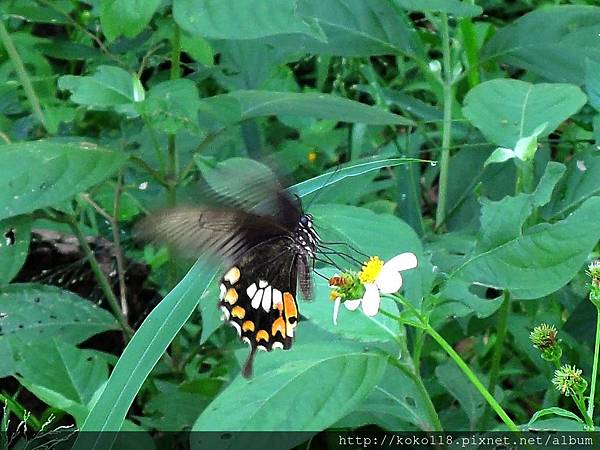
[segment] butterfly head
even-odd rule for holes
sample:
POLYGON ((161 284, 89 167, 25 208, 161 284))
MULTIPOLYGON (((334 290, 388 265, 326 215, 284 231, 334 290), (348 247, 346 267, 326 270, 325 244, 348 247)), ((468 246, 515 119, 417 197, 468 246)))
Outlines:
POLYGON ((296 230, 295 229, 296 239, 300 252, 308 254, 311 258, 315 255, 320 238, 313 226, 313 217, 309 214, 302 214, 299 220, 296 230))

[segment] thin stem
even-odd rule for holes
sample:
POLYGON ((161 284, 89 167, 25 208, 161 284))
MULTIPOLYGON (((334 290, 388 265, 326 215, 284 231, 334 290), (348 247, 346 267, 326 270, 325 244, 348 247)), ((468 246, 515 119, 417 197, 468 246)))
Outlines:
POLYGON ((151 177, 165 188, 169 187, 169 184, 164 178, 157 170, 153 168, 144 160, 138 157, 133 156, 129 160, 134 163, 147 172, 151 177))
POLYGON ((452 111, 453 89, 450 42, 448 22, 448 17, 446 13, 441 13, 441 26, 442 40, 443 62, 443 112, 442 135, 442 147, 440 165, 440 171, 438 193, 438 203, 436 213, 436 229, 439 229, 445 220, 446 214, 447 193, 448 185, 452 122, 452 111))
POLYGON ((500 405, 485 387, 474 373, 449 343, 434 329, 430 325, 426 329, 427 333, 443 348, 459 367, 500 418, 507 426, 512 431, 520 431, 516 424, 513 422, 500 405))
POLYGON ((594 410, 595 402, 595 394, 597 379, 600 348, 600 308, 596 307, 597 312, 596 323, 596 331, 595 338, 594 355, 592 373, 591 381, 590 386, 590 395, 588 401, 587 415, 593 419, 594 410))
POLYGON ((459 367, 492 408, 511 431, 520 431, 516 424, 510 418, 503 409, 461 357, 447 341, 426 321, 424 316, 409 302, 405 298, 397 294, 391 297, 406 308, 412 311, 423 323, 425 331, 443 348, 459 367))
POLYGON ((34 89, 30 78, 26 70, 22 60, 4 24, 4 21, 0 19, 0 41, 4 46, 15 68, 17 76, 23 88, 27 98, 31 106, 33 113, 44 128, 47 130, 47 126, 40 104, 39 99, 34 89))
MULTIPOLYGON (((479 63, 480 65, 477 44, 476 32, 471 17, 466 17, 460 20, 460 28, 463 38, 463 43, 465 50, 466 59, 468 64, 467 71, 467 77, 470 88, 477 86, 480 82, 479 63)), ((466 3, 475 4, 475 0, 471 0, 466 3)))
MULTIPOLYGON (((510 309, 510 294, 508 290, 505 290, 503 302, 500 308, 496 330, 496 339, 493 352, 489 380, 488 387, 488 391, 494 393, 497 382, 504 346, 510 309)), ((482 420, 482 425, 485 425, 489 418, 489 414, 484 414, 482 420)))
POLYGON ((121 310, 117 299, 111 288, 110 284, 104 273, 101 269, 96 258, 87 241, 86 238, 78 224, 72 217, 67 217, 66 221, 76 236, 82 248, 93 273, 103 293, 107 300, 112 311, 128 340, 133 336, 134 332, 128 324, 126 319, 121 310))
MULTIPOLYGON (((33 431, 39 431, 42 426, 42 422, 38 418, 28 411, 11 396, 7 392, 3 391, 0 394, 0 403, 4 403, 6 408, 11 412, 21 421, 27 424, 27 426, 31 427, 33 431)), ((5 409, 5 413, 8 414, 5 409)))
POLYGON ((573 399, 581 413, 585 421, 587 426, 593 429, 594 428, 593 421, 591 417, 587 412, 585 408, 585 402, 582 395, 583 394, 577 394, 572 396, 573 399))
POLYGON ((115 189, 112 219, 111 226, 115 251, 115 257, 117 265, 117 271, 119 286, 121 309, 125 318, 128 318, 128 309, 126 289, 124 260, 120 236, 120 229, 118 221, 120 210, 120 203, 122 191, 122 184, 123 176, 121 171, 118 175, 115 189))

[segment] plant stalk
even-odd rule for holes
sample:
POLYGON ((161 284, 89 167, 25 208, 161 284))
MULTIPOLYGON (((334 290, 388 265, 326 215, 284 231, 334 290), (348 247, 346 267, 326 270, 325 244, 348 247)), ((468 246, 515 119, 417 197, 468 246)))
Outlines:
POLYGON ((78 240, 90 265, 92 271, 103 293, 106 298, 113 313, 124 333, 127 341, 132 337, 134 333, 132 328, 129 325, 119 306, 119 302, 112 290, 108 280, 99 265, 92 250, 86 240, 85 236, 77 223, 74 219, 70 218, 67 221, 78 240))
MULTIPOLYGON (((496 339, 493 352, 488 387, 488 391, 494 393, 497 382, 504 346, 510 309, 510 294, 508 290, 504 290, 504 298, 499 313, 496 332, 496 339)), ((487 412, 483 416, 482 425, 485 426, 489 419, 487 412)))
POLYGON ((593 421, 594 408, 595 404, 595 392, 596 388, 598 371, 598 367, 600 348, 600 308, 596 307, 597 314, 596 321, 596 330, 595 337, 594 354, 592 374, 590 385, 590 393, 588 401, 587 414, 593 421))
POLYGON ((450 40, 448 21, 448 17, 446 13, 441 13, 441 27, 442 39, 443 61, 443 116, 442 133, 442 144, 440 166, 440 172, 438 190, 438 201, 436 213, 435 225, 436 229, 440 229, 446 218, 447 196, 451 139, 452 115, 453 85, 452 76, 450 40))
POLYGON ((15 68, 17 76, 24 90, 26 96, 31 106, 33 113, 44 128, 47 130, 46 121, 41 108, 39 99, 34 89, 33 85, 20 56, 9 33, 4 24, 4 20, 0 19, 0 40, 5 48, 15 68))

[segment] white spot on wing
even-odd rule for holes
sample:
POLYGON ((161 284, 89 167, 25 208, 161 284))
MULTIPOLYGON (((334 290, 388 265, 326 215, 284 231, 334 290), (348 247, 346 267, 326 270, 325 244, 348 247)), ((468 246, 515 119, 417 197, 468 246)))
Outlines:
POLYGON ((261 302, 263 295, 263 289, 259 289, 253 297, 252 300, 251 305, 254 309, 258 309, 261 304, 261 302))
POLYGON ((253 298, 257 290, 256 284, 254 283, 247 288, 246 292, 249 298, 253 298))
POLYGON ((230 321, 232 322, 228 322, 229 324, 235 328, 238 334, 238 336, 241 336, 241 329, 240 325, 236 322, 234 321, 230 321))
POLYGON ((257 348, 259 350, 263 351, 267 351, 267 348, 266 347, 262 345, 258 345, 257 348))
POLYGON ((265 288, 264 293, 262 299, 262 308, 268 313, 271 308, 272 292, 272 288, 273 287, 269 286, 265 288))
POLYGON ((272 299, 273 301, 273 305, 281 304, 282 302, 282 293, 281 291, 277 289, 273 289, 272 299))
POLYGON ((229 320, 230 316, 229 310, 224 306, 221 306, 221 309, 223 314, 221 319, 224 320, 229 320))
POLYGON ((220 300, 223 300, 225 296, 226 292, 226 286, 224 284, 220 284, 220 300))
POLYGON ((268 286, 268 282, 264 280, 259 280, 258 284, 260 288, 266 288, 264 287, 268 286))
POLYGON ((277 342, 273 342, 272 347, 273 348, 282 349, 284 348, 283 343, 276 341, 277 342))

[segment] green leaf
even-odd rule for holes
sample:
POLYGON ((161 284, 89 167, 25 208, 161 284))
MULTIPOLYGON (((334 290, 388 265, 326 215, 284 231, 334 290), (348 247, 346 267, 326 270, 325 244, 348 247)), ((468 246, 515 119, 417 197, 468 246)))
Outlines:
POLYGON ((0 166, 0 206, 0 219, 34 211, 34 210, 58 204, 89 188, 110 176, 120 168, 128 158, 126 154, 113 152, 96 146, 95 144, 83 143, 78 144, 55 142, 48 140, 40 140, 0 146, 0 152, 3 162, 0 166))
POLYGON ((417 159, 405 158, 367 158, 351 162, 329 171, 299 183, 289 188, 293 192, 302 197, 307 196, 321 189, 325 188, 341 181, 349 177, 359 176, 375 170, 378 170, 385 167, 392 167, 403 164, 415 164, 422 161, 417 159))
POLYGON ((303 20, 295 14, 295 2, 291 0, 262 0, 258 2, 251 0, 173 0, 173 16, 180 27, 193 35, 213 39, 253 39, 290 33, 306 34, 320 40, 325 40, 321 30, 314 21, 303 20))
POLYGON ((508 289, 516 299, 533 299, 542 297, 557 290, 569 282, 585 261, 589 253, 597 243, 599 235, 597 224, 600 220, 600 198, 594 197, 584 202, 579 208, 563 220, 552 224, 544 223, 529 228, 522 234, 501 245, 468 258, 459 268, 450 275, 449 281, 457 280, 500 289, 508 289))
POLYGON ((198 111, 200 104, 200 100, 197 87, 194 82, 188 79, 178 79, 165 81, 152 87, 148 93, 146 101, 142 103, 138 103, 138 109, 143 116, 152 124, 155 129, 167 133, 174 134, 183 129, 193 131, 198 129, 198 111))
POLYGON ((52 286, 32 284, 11 284, 0 288, 0 310, 5 315, 0 319, 1 333, 0 340, 14 336, 23 341, 57 338, 68 343, 77 344, 98 333, 119 328, 111 314, 88 301, 71 292, 52 286))
MULTIPOLYGON (((127 106, 143 100, 143 89, 139 80, 136 75, 131 74, 120 67, 101 65, 93 75, 80 76, 66 75, 59 77, 58 84, 59 89, 71 91, 71 101, 83 105, 101 109, 112 107, 127 106)), ((117 110, 127 112, 128 108, 120 108, 117 110)))
MULTIPOLYGON (((197 261, 187 274, 150 314, 139 328, 119 359, 104 390, 83 424, 82 431, 118 431, 122 428, 125 417, 138 392, 148 375, 177 333, 185 323, 194 310, 197 304, 204 296, 207 287, 216 274, 215 269, 210 264, 197 261)), ((73 449, 97 450, 110 447, 115 437, 115 433, 93 433, 92 437, 79 436, 73 449)))
POLYGON ((465 98, 463 113, 475 127, 479 129, 490 142, 508 148, 514 148, 519 139, 533 135, 538 127, 548 122, 540 137, 544 137, 556 129, 561 123, 579 110, 586 102, 586 96, 578 87, 566 84, 533 84, 518 80, 508 79, 498 79, 485 82, 478 85, 469 92, 465 98))
POLYGON ((13 352, 16 361, 17 375, 18 380, 24 387, 50 406, 57 408, 72 415, 78 424, 82 423, 88 413, 94 398, 103 387, 108 377, 108 368, 105 360, 92 350, 82 350, 70 344, 53 339, 17 345, 13 352))
POLYGON ((473 17, 482 14, 483 10, 480 6, 470 4, 466 1, 450 0, 393 0, 395 4, 402 8, 410 11, 431 12, 444 12, 455 16, 464 17, 473 17))
POLYGON ((300 44, 304 50, 311 53, 344 56, 358 56, 391 55, 397 54, 412 56, 422 56, 423 49, 417 35, 403 10, 386 0, 329 0, 325 2, 317 0, 298 0, 296 13, 304 18, 317 21, 326 36, 326 41, 320 42, 305 36, 283 36, 278 39, 279 44, 287 48, 297 48, 300 44))
POLYGON ((589 99, 589 103, 598 111, 600 111, 600 63, 594 60, 586 59, 585 62, 585 88, 589 99))
POLYGON ((279 361, 274 369, 259 373, 250 381, 238 377, 209 405, 193 426, 192 431, 225 431, 229 430, 248 431, 275 430, 298 431, 317 431, 325 429, 350 412, 371 392, 383 375, 387 362, 387 357, 374 353, 354 351, 333 351, 329 346, 297 345, 289 352, 274 353, 271 359, 279 361), (295 414, 289 414, 290 408, 294 410, 295 414))
MULTIPOLYGON (((354 421, 353 427, 373 424, 381 426, 385 429, 392 431, 404 431, 399 427, 408 422, 423 431, 431 431, 436 429, 437 418, 431 405, 431 401, 425 389, 416 382, 416 376, 410 373, 410 369, 400 368, 395 365, 389 364, 385 374, 369 396, 359 405, 355 408, 346 420, 354 421), (356 424, 357 416, 360 422, 356 424), (390 422, 393 428, 389 426, 390 422)), ((403 428, 407 431, 413 430, 411 428, 403 428)))
MULTIPOLYGON (((453 397, 457 400, 468 417, 472 429, 474 429, 485 409, 486 401, 453 361, 448 361, 443 364, 436 367, 435 371, 436 377, 442 386, 444 386, 453 397)), ((497 400, 501 400, 502 394, 497 390, 494 396, 497 400)))
POLYGON ((104 34, 110 42, 121 35, 131 38, 139 34, 149 23, 156 10, 160 4, 162 0, 101 0, 100 17, 100 23, 104 34))
POLYGON ((347 122, 355 122, 376 125, 408 125, 412 123, 410 120, 398 115, 390 113, 377 107, 367 105, 330 94, 278 92, 251 90, 244 90, 222 95, 214 96, 201 101, 201 110, 207 114, 212 115, 214 119, 226 125, 232 122, 238 122, 258 117, 274 115, 303 116, 347 122))
POLYGON ((529 428, 539 419, 544 416, 549 415, 555 415, 568 418, 573 419, 583 424, 583 420, 575 414, 569 411, 562 408, 556 407, 549 407, 536 412, 531 418, 529 422, 525 425, 529 428))
POLYGON ((592 147, 580 153, 576 153, 567 165, 567 170, 562 184, 545 215, 547 217, 553 217, 560 216, 572 209, 585 200, 600 193, 600 155, 595 147, 592 147))
POLYGON ((483 48, 482 57, 486 59, 497 58, 501 61, 523 68, 552 81, 573 83, 581 85, 584 81, 584 62, 586 58, 596 61, 600 60, 600 49, 595 41, 600 31, 600 8, 595 6, 571 5, 562 5, 536 9, 496 32, 483 48))
POLYGON ((31 218, 28 216, 17 216, 9 219, 0 220, 0 285, 8 283, 17 275, 27 257, 31 234, 31 218))

